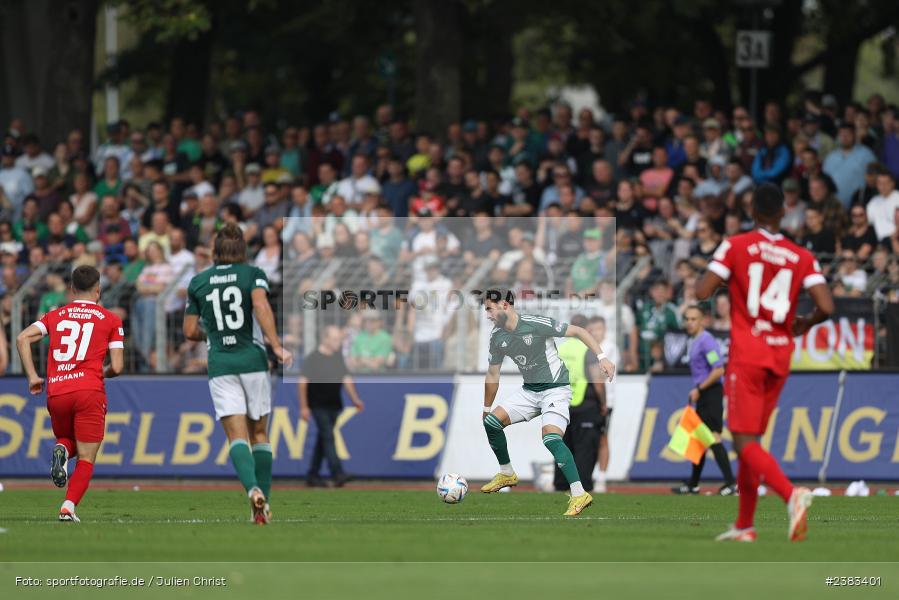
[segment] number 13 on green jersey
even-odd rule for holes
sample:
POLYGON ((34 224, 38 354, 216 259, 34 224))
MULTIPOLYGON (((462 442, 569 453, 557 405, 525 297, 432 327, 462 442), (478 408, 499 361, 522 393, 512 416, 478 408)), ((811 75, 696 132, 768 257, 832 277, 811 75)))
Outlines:
POLYGON ((264 371, 268 371, 268 360, 261 330, 253 315, 252 292, 257 287, 269 291, 267 278, 261 269, 242 263, 217 265, 193 277, 188 288, 186 313, 199 316, 207 336, 208 356, 208 374, 210 378, 222 375, 264 371))

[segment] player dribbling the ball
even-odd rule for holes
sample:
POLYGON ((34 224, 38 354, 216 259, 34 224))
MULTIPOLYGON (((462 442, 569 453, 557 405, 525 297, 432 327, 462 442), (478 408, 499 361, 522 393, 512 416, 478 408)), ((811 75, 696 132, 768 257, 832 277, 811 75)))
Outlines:
POLYGON ((503 428, 541 416, 543 442, 554 458, 569 484, 571 493, 566 516, 576 516, 592 503, 592 496, 584 490, 571 452, 562 439, 569 422, 569 406, 572 395, 567 369, 559 357, 553 337, 576 337, 598 356, 600 368, 609 381, 614 377, 616 366, 607 359, 596 340, 584 329, 543 316, 518 314, 513 307, 514 297, 511 292, 488 290, 483 299, 488 318, 496 325, 491 333, 485 389, 483 422, 490 445, 500 465, 500 472, 488 483, 481 488, 481 492, 492 493, 518 484, 518 478, 511 465, 503 428), (493 405, 499 387, 500 367, 506 355, 513 359, 524 380, 523 388, 493 405))

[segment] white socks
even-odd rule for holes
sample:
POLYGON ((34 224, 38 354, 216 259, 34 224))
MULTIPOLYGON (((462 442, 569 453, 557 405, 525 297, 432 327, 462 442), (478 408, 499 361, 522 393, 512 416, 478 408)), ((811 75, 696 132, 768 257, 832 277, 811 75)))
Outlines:
POLYGON ((570 484, 570 492, 572 497, 576 497, 584 494, 585 491, 581 482, 579 481, 570 484))
POLYGON ((500 465, 500 473, 507 476, 511 476, 515 475, 515 473, 510 463, 504 465, 500 465))
POLYGON ((71 501, 66 499, 62 505, 61 510, 64 509, 68 510, 69 512, 74 514, 75 510, 75 504, 71 501))

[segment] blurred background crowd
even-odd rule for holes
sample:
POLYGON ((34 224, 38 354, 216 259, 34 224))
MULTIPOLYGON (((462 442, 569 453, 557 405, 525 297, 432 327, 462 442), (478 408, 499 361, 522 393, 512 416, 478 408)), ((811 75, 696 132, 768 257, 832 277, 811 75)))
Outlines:
MULTIPOLYGON (((190 277, 213 264, 210 240, 225 222, 239 223, 250 246, 249 261, 267 272, 289 342, 303 350, 302 317, 283 303, 315 288, 450 290, 473 282, 509 286, 521 297, 548 290, 595 297, 615 308, 607 318, 615 320, 622 370, 661 370, 664 333, 679 329, 684 308, 695 303, 694 284, 721 240, 751 228, 750 198, 757 183, 780 184, 786 197, 785 233, 817 255, 837 297, 876 297, 899 303, 899 109, 878 94, 842 105, 830 94, 807 90, 796 105, 767 102, 755 120, 744 105, 725 111, 704 97, 685 107, 634 101, 611 111, 575 110, 561 102, 534 110, 520 108, 507 118, 463 120, 438 131, 419 130, 387 103, 370 115, 332 115, 322 123, 272 128, 257 110, 244 110, 200 127, 183 118, 147 123, 112 122, 94 149, 79 129, 58 140, 39 139, 23 119, 9 121, 0 150, 0 317, 10 337, 14 307, 20 306, 26 321, 66 303, 67 276, 73 266, 91 263, 103 271, 103 304, 122 315, 129 332, 128 361, 130 371, 202 372, 206 347, 180 338, 180 318, 190 277)), ((444 311, 356 311, 346 316, 346 356, 356 370, 442 369, 457 365, 445 350, 456 326, 444 311)), ((709 307, 709 328, 729 330, 727 295, 719 295, 709 307)))

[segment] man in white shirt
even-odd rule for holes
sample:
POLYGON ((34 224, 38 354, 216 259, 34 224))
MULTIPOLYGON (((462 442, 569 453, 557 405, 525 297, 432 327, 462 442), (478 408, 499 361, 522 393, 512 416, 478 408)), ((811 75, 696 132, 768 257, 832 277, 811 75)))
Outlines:
POLYGON ((35 134, 30 134, 23 137, 23 145, 24 153, 16 159, 15 165, 30 172, 36 167, 40 167, 48 171, 55 165, 54 159, 47 153, 41 151, 39 140, 35 134))
POLYGON ((424 259, 426 280, 415 284, 410 288, 407 322, 407 330, 412 331, 414 336, 413 366, 417 369, 439 369, 443 368, 444 344, 444 329, 450 318, 452 311, 450 306, 452 282, 441 273, 438 259, 434 256, 429 256, 424 259))
POLYGON ((34 189, 32 177, 27 171, 15 165, 16 155, 14 147, 10 145, 4 145, 0 151, 0 186, 11 203, 14 211, 14 220, 20 219, 24 200, 34 189))
POLYGON ((107 125, 108 140, 96 148, 93 160, 96 170, 96 174, 98 178, 102 178, 104 173, 106 158, 112 156, 118 158, 121 169, 121 178, 126 181, 132 178, 131 165, 131 160, 133 156, 133 152, 129 146, 125 143, 123 129, 120 123, 116 122, 107 125))
POLYGON ((899 208, 899 192, 895 188, 895 181, 892 174, 888 170, 884 169, 877 175, 876 184, 879 194, 870 200, 866 208, 868 220, 874 228, 878 240, 882 240, 893 235, 896 229, 895 218, 896 209, 899 208))
POLYGON ((169 262, 176 277, 180 276, 175 293, 169 296, 165 309, 167 313, 184 310, 186 302, 186 291, 192 277, 195 273, 193 269, 195 258, 193 253, 186 249, 186 241, 184 232, 180 229, 174 228, 169 232, 170 251, 169 262), (185 267, 192 267, 182 273, 185 267))
MULTIPOLYGON (((600 398, 600 402, 599 443, 597 466, 594 473, 594 491, 601 493, 606 493, 606 475, 610 458, 609 444, 608 439, 610 424, 615 398, 615 383, 609 383, 599 370, 598 362, 590 365, 589 381, 594 382, 598 380, 604 389, 604 398, 600 398)), ((608 339, 606 321, 603 317, 598 316, 589 319, 587 329, 595 339, 602 340, 601 345, 607 357, 616 367, 620 368, 620 354, 614 339, 608 339)))
POLYGON ((238 196, 238 203, 241 207, 246 221, 264 204, 264 190, 261 177, 261 167, 256 163, 251 163, 246 166, 244 170, 246 177, 247 184, 240 192, 238 196))
POLYGON ((459 240, 453 233, 443 229, 438 230, 435 220, 429 209, 423 207, 418 213, 418 220, 419 230, 403 247, 400 257, 402 261, 412 261, 412 278, 413 284, 426 281, 426 271, 425 267, 429 259, 436 256, 438 235, 446 235, 446 250, 451 253, 459 253, 461 244, 459 240))
POLYGON ((352 159, 350 176, 340 181, 337 188, 336 195, 342 196, 347 202, 350 208, 358 209, 361 205, 366 193, 370 193, 375 190, 380 191, 380 187, 376 179, 368 173, 369 167, 369 157, 363 154, 357 154, 352 159))

